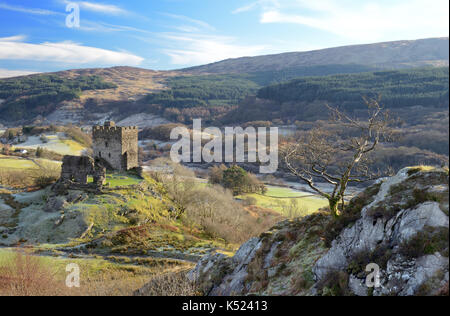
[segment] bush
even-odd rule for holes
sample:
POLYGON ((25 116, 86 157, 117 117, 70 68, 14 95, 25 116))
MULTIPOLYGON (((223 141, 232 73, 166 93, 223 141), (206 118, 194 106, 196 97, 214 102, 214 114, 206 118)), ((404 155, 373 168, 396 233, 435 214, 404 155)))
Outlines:
POLYGON ((186 226, 193 228, 200 228, 214 238, 220 238, 231 243, 240 243, 244 242, 250 238, 257 236, 271 227, 282 218, 273 214, 264 214, 261 216, 257 215, 264 212, 257 210, 246 211, 241 204, 236 201, 230 191, 218 185, 205 187, 198 184, 193 178, 195 176, 193 172, 177 164, 161 160, 157 161, 160 169, 171 169, 173 173, 157 172, 153 172, 152 177, 156 180, 162 183, 166 191, 170 197, 177 205, 180 211, 179 216, 186 226))
POLYGON ((258 201, 257 200, 256 198, 252 197, 246 197, 242 202, 244 206, 251 206, 256 205, 258 201))
POLYGON ((60 167, 49 163, 41 163, 40 168, 36 170, 30 170, 30 177, 33 181, 33 185, 38 187, 40 188, 44 188, 54 183, 59 179, 60 175, 60 167))
POLYGON ((318 284, 319 294, 323 296, 351 296, 351 292, 348 287, 349 276, 346 272, 340 271, 333 271, 328 273, 326 277, 318 284))
POLYGON ((135 296, 199 296, 200 294, 197 288, 196 284, 188 280, 184 271, 180 273, 170 273, 156 276, 152 278, 148 284, 147 284, 141 289, 135 292, 135 296))
POLYGON ((238 166, 234 165, 228 168, 223 165, 219 167, 216 166, 210 169, 209 183, 214 184, 219 184, 223 186, 223 187, 232 191, 234 195, 239 195, 245 193, 259 193, 264 194, 267 190, 264 184, 260 181, 253 175, 246 172, 245 170, 238 166))
POLYGON ((421 257, 425 255, 430 255, 439 252, 444 256, 449 257, 449 229, 445 227, 437 228, 430 227, 426 227, 423 231, 418 232, 415 236, 408 241, 401 244, 399 249, 400 253, 408 258, 417 258, 421 257))
POLYGON ((86 147, 91 147, 92 145, 92 140, 91 136, 83 132, 79 127, 74 127, 76 126, 69 125, 68 127, 64 128, 64 132, 66 136, 86 147))
POLYGON ((57 282, 54 274, 49 266, 45 265, 40 258, 22 254, 17 252, 8 260, 0 266, 0 295, 15 296, 42 296, 57 295, 61 294, 64 290, 62 282, 57 282))

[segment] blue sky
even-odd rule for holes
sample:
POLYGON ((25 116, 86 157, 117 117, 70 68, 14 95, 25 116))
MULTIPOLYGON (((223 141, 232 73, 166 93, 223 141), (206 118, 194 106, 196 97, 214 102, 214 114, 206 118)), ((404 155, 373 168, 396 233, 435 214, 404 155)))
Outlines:
POLYGON ((337 46, 396 40, 449 36, 449 0, 221 0, 152 0, 142 1, 132 0, 106 1, 28 0, 0 0, 0 77, 36 72, 53 71, 66 69, 126 65, 160 70, 173 69, 203 64, 230 58, 296 51, 303 51, 337 46), (80 8, 80 26, 69 28, 66 24, 67 15, 66 8, 69 3, 74 3, 80 8))

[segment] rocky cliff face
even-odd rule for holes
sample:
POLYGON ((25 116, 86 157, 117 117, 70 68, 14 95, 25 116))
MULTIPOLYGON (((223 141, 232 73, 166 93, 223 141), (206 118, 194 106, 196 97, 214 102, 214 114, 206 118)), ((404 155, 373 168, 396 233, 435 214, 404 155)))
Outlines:
POLYGON ((409 295, 438 295, 448 293, 449 267, 449 224, 448 171, 434 168, 419 167, 402 169, 396 176, 381 180, 353 199, 340 219, 334 219, 323 211, 300 220, 291 220, 280 223, 270 231, 245 243, 232 258, 219 254, 214 254, 203 258, 189 274, 189 278, 197 280, 203 292, 210 295, 356 295, 360 296, 409 295), (380 277, 377 287, 368 287, 365 280, 374 281, 371 275, 380 277), (379 267, 379 273, 370 275, 370 268, 379 267))

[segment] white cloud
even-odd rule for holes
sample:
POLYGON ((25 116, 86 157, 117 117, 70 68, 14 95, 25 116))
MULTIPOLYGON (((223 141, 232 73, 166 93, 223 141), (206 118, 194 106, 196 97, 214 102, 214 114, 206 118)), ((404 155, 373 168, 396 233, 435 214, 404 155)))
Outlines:
POLYGON ((259 3, 260 2, 254 2, 252 3, 251 3, 242 7, 240 7, 232 11, 233 14, 237 14, 249 11, 256 7, 259 3))
POLYGON ((151 34, 151 32, 146 30, 133 27, 130 26, 113 24, 101 22, 95 22, 88 20, 83 19, 81 23, 79 30, 83 31, 106 32, 127 32, 140 33, 151 34))
POLYGON ((83 10, 84 9, 90 11, 103 13, 108 14, 117 15, 124 14, 128 14, 128 11, 125 10, 115 5, 99 3, 90 2, 86 1, 80 1, 82 2, 77 2, 83 10))
POLYGON ((17 36, 13 36, 0 38, 0 42, 18 42, 22 41, 26 39, 26 36, 24 35, 15 35, 17 36))
POLYGON ((80 63, 80 65, 93 63, 100 65, 124 65, 135 66, 140 64, 144 59, 131 53, 109 50, 93 47, 85 46, 71 42, 63 42, 53 43, 47 42, 38 44, 26 43, 18 41, 5 40, 0 38, 0 60, 28 60, 35 61, 56 62, 75 65, 80 63))
POLYGON ((122 15, 129 14, 130 12, 118 6, 110 4, 103 3, 99 3, 88 1, 75 1, 65 0, 61 0, 59 1, 66 5, 70 3, 75 3, 79 5, 80 9, 88 11, 106 14, 113 15, 122 15))
POLYGON ((172 64, 179 65, 194 65, 210 63, 229 58, 235 58, 245 56, 252 56, 257 55, 263 52, 266 46, 258 46, 242 45, 236 44, 236 39, 229 37, 192 34, 164 34, 163 37, 176 47, 164 49, 164 53, 171 57, 172 64))
POLYGON ((279 1, 261 0, 256 3, 261 11, 260 23, 281 23, 302 25, 321 30, 349 39, 367 42, 381 40, 406 39, 440 36, 449 36, 449 0, 401 0, 385 2, 373 1, 329 0, 289 0, 279 1))
POLYGON ((11 5, 6 3, 1 2, 0 5, 0 9, 1 9, 18 12, 30 14, 41 15, 54 15, 59 14, 59 13, 52 11, 43 9, 35 8, 28 8, 20 6, 11 5))
MULTIPOLYGON (((232 11, 233 14, 237 14, 250 11, 256 9, 260 7, 263 11, 276 9, 281 7, 280 1, 278 0, 258 0, 238 8, 232 11)), ((287 2, 286 0, 282 0, 282 1, 287 2)))
POLYGON ((161 13, 164 15, 171 18, 176 19, 193 24, 199 27, 210 30, 215 30, 215 28, 209 24, 203 21, 195 19, 181 15, 172 14, 168 13, 161 13))
POLYGON ((23 76, 37 73, 35 72, 34 72, 23 70, 16 70, 0 69, 0 78, 8 78, 12 77, 23 76))
POLYGON ((179 32, 169 33, 161 33, 157 36, 162 39, 163 53, 170 57, 172 64, 186 66, 210 63, 229 58, 233 58, 245 56, 253 56, 262 53, 266 47, 261 45, 241 45, 237 43, 237 39, 233 37, 223 36, 214 34, 215 28, 206 22, 181 15, 166 13, 160 13, 168 17, 181 21, 183 25, 172 25, 169 27, 179 32))

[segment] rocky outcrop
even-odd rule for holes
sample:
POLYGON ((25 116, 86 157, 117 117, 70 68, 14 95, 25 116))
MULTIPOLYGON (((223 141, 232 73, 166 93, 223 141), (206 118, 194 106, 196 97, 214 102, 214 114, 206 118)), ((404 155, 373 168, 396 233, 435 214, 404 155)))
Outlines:
POLYGON ((245 243, 233 258, 218 254, 203 258, 189 275, 190 279, 195 279, 206 294, 213 295, 339 295, 377 296, 392 295, 408 296, 413 295, 438 295, 448 291, 449 265, 448 171, 436 168, 419 167, 402 169, 395 177, 383 179, 351 201, 346 211, 339 219, 334 219, 323 211, 300 220, 293 220, 280 223, 270 231, 245 243), (376 281, 372 276, 379 276, 379 283, 372 287, 365 280, 376 281))
POLYGON ((238 294, 249 290, 246 284, 248 264, 253 260, 262 244, 263 243, 256 238, 252 238, 239 249, 233 258, 229 258, 222 254, 218 253, 210 255, 202 259, 200 264, 188 274, 188 278, 192 281, 197 280, 209 287, 211 287, 210 295, 220 296, 228 296, 238 294), (216 275, 213 271, 222 272, 216 275))
MULTIPOLYGON (((375 295, 412 295, 417 292, 424 281, 430 279, 437 273, 448 270, 448 252, 445 259, 437 250, 448 251, 448 229, 449 225, 448 210, 448 176, 443 170, 437 170, 413 173, 411 169, 404 169, 395 176, 384 181, 374 201, 363 208, 361 212, 361 218, 350 227, 344 229, 340 235, 333 241, 331 249, 318 261, 313 270, 318 282, 325 280, 331 273, 348 270, 349 265, 359 267, 351 271, 352 284, 365 284, 365 275, 361 274, 362 264, 374 261, 382 270, 381 286, 373 290, 375 295), (407 244, 427 229, 430 236, 447 239, 447 247, 438 250, 438 245, 430 245, 430 249, 418 254, 424 256, 407 255, 405 248, 417 246, 407 244), (447 185, 446 189, 442 189, 443 184, 447 185)), ((367 287, 363 290, 358 287, 358 294, 368 295, 369 291, 367 287)), ((417 240, 417 242, 428 242, 425 240, 417 240)))

